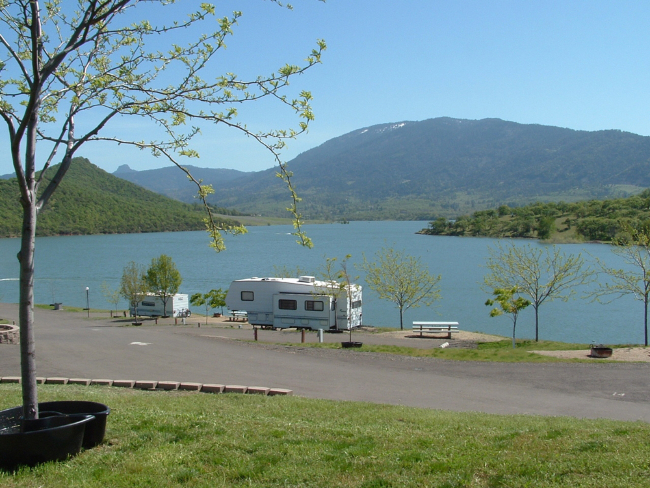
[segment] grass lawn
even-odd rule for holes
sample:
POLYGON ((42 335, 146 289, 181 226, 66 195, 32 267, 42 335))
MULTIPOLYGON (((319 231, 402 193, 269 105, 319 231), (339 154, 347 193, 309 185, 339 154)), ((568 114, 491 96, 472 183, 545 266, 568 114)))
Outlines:
MULTIPOLYGON (((104 402, 112 408, 104 444, 65 462, 48 464, 11 473, 0 471, 0 487, 249 487, 506 487, 650 487, 650 427, 649 423, 524 416, 502 416, 473 413, 456 413, 394 406, 285 397, 267 397, 235 394, 221 395, 175 392, 147 392, 117 388, 40 385, 40 400, 83 399, 104 402)), ((0 384, 0 409, 20 405, 20 385, 0 384)))
MULTIPOLYGON (((592 359, 565 359, 533 354, 527 351, 560 350, 577 350, 582 349, 586 350, 590 349, 590 344, 573 344, 551 341, 517 340, 517 347, 513 349, 511 338, 495 342, 479 342, 477 349, 451 348, 429 348, 429 349, 387 345, 376 345, 364 343, 362 347, 354 350, 361 352, 374 352, 394 354, 418 357, 428 357, 453 360, 497 362, 530 362, 537 363, 560 362, 580 362, 593 363, 592 359)), ((338 343, 285 343, 284 346, 327 348, 336 349, 342 346, 338 343)), ((363 336, 360 334, 353 336, 353 340, 363 341, 363 336)), ((628 347, 623 345, 613 347, 628 347)))

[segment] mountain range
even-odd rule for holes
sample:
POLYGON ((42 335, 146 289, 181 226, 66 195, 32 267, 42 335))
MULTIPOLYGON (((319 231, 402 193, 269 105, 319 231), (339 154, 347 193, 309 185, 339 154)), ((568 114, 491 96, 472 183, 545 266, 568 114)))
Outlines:
MULTIPOLYGON (((297 192, 302 199, 301 209, 306 218, 355 219, 432 219, 438 216, 452 216, 505 204, 515 206, 537 201, 575 201, 594 198, 622 197, 638 193, 650 185, 650 138, 617 130, 583 131, 532 124, 522 124, 495 119, 467 120, 443 117, 423 121, 382 124, 360 129, 330 140, 301 154, 288 163, 297 192)), ((275 177, 276 168, 256 172, 188 167, 194 176, 214 185, 216 192, 210 203, 244 212, 285 216, 290 196, 280 179, 275 177)), ((113 174, 152 190, 186 202, 193 202, 194 188, 174 167, 136 172, 123 166, 113 174)))

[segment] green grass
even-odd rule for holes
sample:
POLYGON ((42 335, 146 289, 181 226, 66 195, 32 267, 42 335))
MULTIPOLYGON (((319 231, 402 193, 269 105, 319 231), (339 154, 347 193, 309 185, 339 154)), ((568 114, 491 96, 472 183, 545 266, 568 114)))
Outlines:
MULTIPOLYGON (((375 345, 364 343, 361 348, 355 348, 354 351, 384 353, 418 357, 428 357, 452 360, 494 362, 528 362, 537 363, 560 362, 583 362, 594 363, 589 359, 566 359, 529 353, 529 351, 556 350, 589 350, 590 344, 571 344, 560 342, 548 341, 516 340, 517 347, 513 350, 511 339, 494 342, 479 342, 477 349, 453 348, 435 348, 425 349, 388 345, 375 345)), ((338 349, 342 346, 337 343, 284 343, 285 346, 338 349)), ((353 336, 353 340, 363 341, 363 336, 359 335, 353 336)))
MULTIPOLYGON (((66 312, 87 312, 87 308, 79 307, 68 306, 64 304, 62 306, 66 312)), ((53 310, 53 306, 50 304, 35 304, 33 307, 46 310, 53 310)), ((104 309, 99 309, 91 308, 89 313, 103 313, 110 314, 110 310, 104 309)))
MULTIPOLYGON (((52 463, 11 473, 0 471, 0 486, 9 487, 260 487, 518 487, 645 487, 650 485, 650 427, 647 423, 529 416, 503 416, 474 413, 460 413, 351 402, 339 402, 291 397, 271 397, 170 392, 146 392, 116 388, 40 385, 40 400, 83 399, 106 403, 112 408, 104 444, 65 462, 52 463)), ((1 384, 0 389, 0 409, 20 405, 19 385, 1 384)))

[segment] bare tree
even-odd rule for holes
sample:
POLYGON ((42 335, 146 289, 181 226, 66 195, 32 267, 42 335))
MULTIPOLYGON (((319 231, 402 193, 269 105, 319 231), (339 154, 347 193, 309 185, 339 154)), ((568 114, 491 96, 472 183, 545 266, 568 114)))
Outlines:
POLYGON ((613 240, 611 249, 613 253, 621 257, 630 269, 619 269, 608 266, 602 260, 596 259, 600 270, 611 278, 611 282, 599 283, 599 288, 591 294, 596 300, 606 303, 623 296, 630 295, 636 300, 643 302, 644 308, 644 345, 648 347, 648 311, 650 300, 650 233, 645 229, 639 230, 627 229, 627 235, 632 238, 613 240), (604 296, 611 296, 611 300, 605 300, 604 296))
POLYGON ((539 309, 542 304, 557 299, 567 301, 574 296, 578 287, 590 283, 595 279, 594 272, 587 266, 581 255, 566 255, 555 246, 542 248, 535 248, 528 244, 521 246, 510 244, 504 246, 499 244, 494 248, 488 248, 490 256, 485 266, 491 271, 484 279, 485 285, 491 289, 498 289, 507 290, 516 287, 519 293, 529 297, 535 312, 535 340, 539 341, 539 309))
POLYGON ((120 285, 120 293, 122 297, 126 299, 131 309, 133 307, 136 323, 138 315, 138 303, 142 302, 147 297, 148 288, 146 276, 146 271, 144 266, 131 261, 123 270, 120 285))
POLYGON ((284 94, 291 79, 318 63, 325 46, 320 40, 301 66, 289 64, 268 75, 245 80, 232 73, 215 76, 209 72, 217 55, 225 46, 225 39, 231 35, 241 13, 216 19, 215 7, 207 3, 196 3, 185 19, 171 16, 168 24, 155 25, 139 15, 157 15, 152 9, 167 9, 175 2, 130 0, 89 0, 76 2, 25 0, 6 0, 0 3, 0 116, 6 124, 23 214, 21 248, 18 257, 20 264, 20 296, 19 313, 24 417, 28 419, 38 418, 34 335, 33 296, 35 234, 38 215, 63 180, 78 149, 91 141, 107 141, 149 150, 177 165, 196 185, 207 211, 206 224, 214 249, 224 249, 221 231, 244 233, 244 227, 218 227, 204 199, 214 190, 197 180, 180 164, 180 158, 199 156, 190 144, 203 127, 213 123, 230 127, 251 137, 268 149, 280 168, 278 174, 288 185, 292 200, 291 209, 299 241, 307 246, 311 243, 301 230, 301 217, 296 208, 298 198, 290 182, 291 174, 278 156, 287 139, 305 131, 313 116, 310 105, 311 93, 302 91, 295 99, 284 94), (270 98, 299 116, 298 128, 253 132, 236 119, 237 105, 270 98), (134 117, 158 130, 160 138, 147 141, 121 138, 108 131, 123 117, 134 117), (61 163, 55 173, 43 179, 60 151, 61 163), (180 32, 200 33, 182 45, 180 32))
POLYGON ((441 279, 440 275, 431 275, 426 267, 419 258, 408 255, 403 251, 398 251, 392 248, 384 248, 376 253, 377 262, 369 262, 364 255, 364 260, 360 267, 366 274, 365 280, 369 287, 379 294, 379 298, 389 300, 396 304, 399 310, 400 328, 403 331, 403 313, 409 309, 422 305, 429 306, 440 298, 439 283, 441 279))
MULTIPOLYGON (((114 289, 107 284, 106 282, 102 282, 101 287, 101 291, 103 295, 109 303, 113 304, 115 308, 115 313, 117 317, 117 311, 119 302, 122 297, 119 288, 114 289)), ((111 309, 111 317, 113 313, 111 309)))

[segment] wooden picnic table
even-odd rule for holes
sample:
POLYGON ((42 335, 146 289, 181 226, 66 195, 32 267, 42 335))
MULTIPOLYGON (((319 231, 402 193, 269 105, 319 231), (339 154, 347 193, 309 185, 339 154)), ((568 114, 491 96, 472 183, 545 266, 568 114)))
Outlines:
POLYGON ((241 319, 244 322, 248 321, 247 320, 247 312, 245 311, 232 311, 228 318, 230 322, 231 321, 237 321, 241 319))
POLYGON ((414 331, 420 331, 420 337, 422 337, 423 332, 438 333, 447 333, 447 338, 451 339, 453 333, 458 333, 458 322, 438 322, 418 321, 414 321, 412 327, 414 331))

